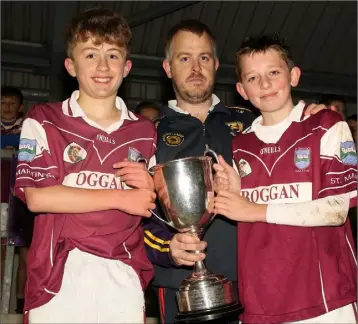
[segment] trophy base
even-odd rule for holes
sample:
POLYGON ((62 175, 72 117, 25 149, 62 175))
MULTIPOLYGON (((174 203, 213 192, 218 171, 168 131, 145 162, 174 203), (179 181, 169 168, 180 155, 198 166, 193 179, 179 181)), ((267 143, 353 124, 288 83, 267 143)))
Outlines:
POLYGON ((175 318, 175 324, 191 324, 201 322, 211 321, 212 324, 214 320, 218 323, 222 323, 222 320, 225 319, 225 321, 236 320, 238 319, 238 315, 243 311, 243 305, 236 303, 227 305, 211 309, 199 311, 179 312, 175 318))
POLYGON ((177 295, 178 308, 180 313, 189 313, 204 311, 214 309, 219 309, 227 305, 232 305, 238 303, 234 291, 233 283, 225 277, 219 274, 214 274, 206 270, 202 273, 194 272, 182 282, 177 295))

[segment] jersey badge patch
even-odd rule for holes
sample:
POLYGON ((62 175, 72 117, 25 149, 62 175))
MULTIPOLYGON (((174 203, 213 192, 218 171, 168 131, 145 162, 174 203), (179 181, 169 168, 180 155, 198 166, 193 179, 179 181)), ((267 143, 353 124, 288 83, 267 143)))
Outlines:
POLYGON ((21 138, 20 141, 19 146, 18 161, 23 161, 30 162, 34 160, 36 153, 36 140, 34 139, 21 138))
POLYGON ((84 160, 87 156, 87 154, 86 150, 79 145, 73 142, 71 144, 67 145, 64 151, 63 159, 65 162, 72 163, 77 163, 84 160))
POLYGON ((250 174, 252 171, 250 164, 245 160, 244 159, 240 159, 237 164, 238 169, 240 177, 242 178, 250 174))
POLYGON ((340 158, 345 165, 352 165, 356 166, 357 164, 357 155, 355 147, 355 143, 352 141, 345 141, 347 142, 342 142, 340 145, 340 158))
POLYGON ((227 122, 226 125, 230 128, 232 132, 236 133, 238 132, 242 132, 244 128, 243 123, 239 121, 234 121, 232 122, 227 122))
POLYGON ((307 169, 310 166, 311 160, 310 148, 296 148, 294 154, 294 161, 297 168, 301 170, 307 169))
POLYGON ((174 147, 181 145, 184 140, 184 136, 182 134, 174 133, 167 133, 162 136, 162 140, 169 146, 174 147))

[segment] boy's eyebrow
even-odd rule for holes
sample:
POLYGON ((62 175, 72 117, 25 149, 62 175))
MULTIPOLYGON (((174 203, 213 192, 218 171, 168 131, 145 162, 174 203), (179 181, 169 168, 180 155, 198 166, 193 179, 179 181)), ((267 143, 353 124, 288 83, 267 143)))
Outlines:
MULTIPOLYGON (((83 48, 81 52, 88 50, 99 50, 99 48, 95 47, 86 47, 84 48, 83 48)), ((106 50, 109 51, 116 51, 121 52, 121 49, 119 48, 110 48, 106 50)))
MULTIPOLYGON (((242 75, 245 76, 252 73, 256 73, 258 71, 253 70, 252 70, 245 72, 246 73, 242 72, 242 75)), ((269 65, 268 68, 283 68, 282 65, 278 65, 274 64, 276 65, 269 65)))
POLYGON ((122 52, 122 49, 120 48, 110 48, 106 51, 117 51, 122 52))

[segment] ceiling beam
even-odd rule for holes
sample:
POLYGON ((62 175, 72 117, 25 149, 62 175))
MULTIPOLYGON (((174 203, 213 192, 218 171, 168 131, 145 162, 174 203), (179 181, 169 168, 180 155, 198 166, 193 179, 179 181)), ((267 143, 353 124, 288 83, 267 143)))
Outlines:
POLYGON ((164 2, 164 1, 156 5, 154 5, 147 9, 141 11, 127 18, 127 20, 131 28, 138 27, 136 26, 142 25, 153 20, 167 15, 190 6, 197 4, 202 1, 198 1, 164 2))

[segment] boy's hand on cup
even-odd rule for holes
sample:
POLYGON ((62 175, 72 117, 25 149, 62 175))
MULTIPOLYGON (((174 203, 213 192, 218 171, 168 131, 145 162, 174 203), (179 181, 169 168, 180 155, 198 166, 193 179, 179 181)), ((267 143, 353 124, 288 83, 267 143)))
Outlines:
POLYGON ((243 222, 266 222, 266 213, 267 205, 261 204, 263 205, 252 203, 246 198, 237 193, 232 192, 224 190, 220 190, 217 195, 214 199, 214 210, 216 214, 222 215, 232 220, 243 222))
POLYGON ((119 195, 118 200, 118 209, 119 209, 129 214, 146 217, 152 217, 151 209, 152 211, 156 206, 154 202, 156 198, 156 196, 154 192, 150 190, 146 189, 132 189, 128 190, 118 190, 119 195))
POLYGON ((240 193, 241 187, 241 180, 239 176, 233 167, 227 163, 221 155, 218 156, 219 164, 215 163, 213 166, 214 170, 216 171, 214 179, 214 183, 215 191, 217 192, 220 190, 225 190, 237 193, 240 193))
POLYGON ((116 169, 115 174, 118 177, 120 177, 121 181, 125 182, 128 186, 139 189, 146 189, 150 190, 154 192, 154 184, 152 178, 146 169, 144 163, 134 162, 129 161, 125 160, 114 164, 112 167, 116 169))

